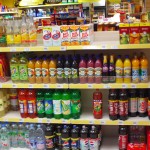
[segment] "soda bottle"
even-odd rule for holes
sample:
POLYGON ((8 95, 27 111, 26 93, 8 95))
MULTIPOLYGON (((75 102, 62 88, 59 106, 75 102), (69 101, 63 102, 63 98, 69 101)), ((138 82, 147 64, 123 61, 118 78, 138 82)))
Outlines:
POLYGON ((35 90, 31 89, 30 88, 27 92, 26 96, 27 98, 28 112, 29 119, 30 118, 36 118, 37 114, 36 107, 36 97, 35 90))
POLYGON ((23 124, 21 123, 19 123, 18 128, 18 147, 23 148, 24 148, 26 144, 25 141, 25 128, 23 124))
POLYGON ((68 90, 65 90, 62 95, 62 110, 63 118, 66 119, 70 119, 71 117, 71 96, 68 90))
POLYGON ((115 74, 115 66, 114 59, 114 55, 110 55, 110 59, 109 70, 109 82, 111 83, 115 83, 116 79, 115 74))
POLYGON ((135 83, 139 83, 140 80, 139 71, 140 68, 139 67, 140 63, 136 54, 135 54, 133 59, 132 60, 132 82, 135 83))
POLYGON ((104 55, 103 58, 103 62, 102 75, 102 82, 104 83, 108 83, 109 81, 108 73, 109 69, 108 71, 109 68, 108 67, 108 62, 107 55, 104 55))
POLYGON ((73 127, 71 131, 71 149, 74 150, 79 150, 80 149, 80 145, 79 132, 78 127, 77 129, 76 125, 73 125, 73 127))
POLYGON ((129 58, 129 55, 126 55, 124 63, 124 83, 131 83, 131 62, 129 58))
POLYGON ((141 82, 148 82, 148 61, 145 55, 144 54, 140 62, 141 66, 141 82))
POLYGON ((29 125, 30 124, 26 123, 25 128, 25 142, 26 146, 25 147, 29 149, 30 147, 29 134, 29 125))
POLYGON ((117 120, 118 119, 119 111, 118 112, 119 105, 119 101, 117 95, 117 91, 115 89, 111 89, 110 91, 109 89, 109 118, 112 120, 117 120))
POLYGON ((94 62, 92 57, 90 56, 88 61, 87 64, 87 75, 88 83, 94 83, 94 62))
POLYGON ((100 82, 101 84, 102 78, 102 63, 99 56, 96 56, 96 60, 94 66, 95 79, 95 83, 99 84, 100 82))
POLYGON ((68 125, 64 125, 63 129, 62 130, 61 134, 62 138, 61 136, 62 146, 62 150, 70 150, 71 146, 70 145, 70 132, 68 127, 66 126, 68 125))
POLYGON ((146 93, 144 89, 140 89, 139 91, 138 104, 138 113, 140 117, 146 117, 147 115, 147 98, 146 93))
POLYGON ((36 83, 40 84, 41 83, 43 82, 42 77, 42 63, 39 57, 36 58, 35 67, 35 71, 36 79, 36 83))
POLYGON ((131 89, 130 92, 129 105, 129 113, 130 117, 136 117, 137 116, 138 108, 138 103, 137 94, 135 89, 131 89))
POLYGON ((17 148, 18 146, 18 127, 16 123, 13 123, 11 126, 11 145, 13 148, 17 148))
POLYGON ((150 120, 150 90, 148 90, 148 116, 150 120))
POLYGON ((102 117, 102 94, 97 88, 96 90, 93 94, 93 115, 95 119, 101 119, 102 117))
POLYGON ((71 64, 68 57, 67 55, 66 60, 64 64, 64 79, 65 83, 68 83, 68 79, 69 81, 71 77, 71 64))
POLYGON ((128 140, 128 136, 127 127, 125 126, 120 126, 119 129, 119 150, 127 150, 128 140))
POLYGON ((45 136, 46 144, 46 150, 53 150, 55 146, 54 143, 54 129, 52 125, 48 124, 46 126, 45 136))
POLYGON ((49 83, 50 76, 49 75, 49 63, 46 56, 43 58, 42 67, 42 73, 43 83, 47 84, 48 83, 49 83))
POLYGON ((61 125, 57 125, 56 128, 56 134, 55 138, 56 148, 61 149, 61 144, 62 144, 61 140, 61 136, 62 126, 61 125))
POLYGON ((20 110, 20 114, 22 118, 27 118, 28 116, 28 111, 27 98, 26 100, 27 97, 26 96, 27 90, 24 89, 20 89, 18 94, 19 104, 20 110))
POLYGON ((62 102, 62 93, 61 95, 60 91, 56 90, 55 91, 53 94, 53 108, 54 118, 57 119, 61 119, 62 117, 62 107, 61 102, 62 104, 61 100, 62 102))
POLYGON ((85 58, 81 56, 81 59, 79 65, 79 75, 80 83, 87 83, 87 64, 85 59, 83 59, 85 58))
POLYGON ((123 67, 124 69, 123 63, 121 59, 121 55, 118 55, 117 60, 115 65, 116 67, 116 83, 123 83, 123 67))
POLYGON ((58 57, 57 66, 57 83, 63 83, 64 79, 64 67, 61 57, 58 57))
POLYGON ((123 88, 120 92, 119 97, 119 119, 122 120, 127 120, 128 118, 128 98, 127 93, 123 88))
POLYGON ((52 91, 46 90, 45 94, 44 95, 44 99, 45 109, 45 113, 47 118, 52 118, 53 116, 53 104, 52 91))
POLYGON ((90 150, 98 150, 99 148, 99 143, 98 134, 95 126, 92 126, 90 131, 90 135, 89 144, 90 150))
POLYGON ((37 108, 37 116, 40 118, 44 118, 45 116, 45 110, 44 99, 44 95, 43 91, 39 90, 36 92, 37 108))

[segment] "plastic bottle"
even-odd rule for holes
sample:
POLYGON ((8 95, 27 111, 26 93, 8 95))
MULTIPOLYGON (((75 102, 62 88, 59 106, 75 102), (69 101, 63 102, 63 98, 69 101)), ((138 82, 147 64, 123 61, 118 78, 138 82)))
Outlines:
POLYGON ((18 147, 18 127, 16 123, 13 123, 11 126, 11 147, 16 148, 18 147))
POLYGON ((28 80, 28 66, 27 68, 28 61, 25 56, 22 55, 20 58, 19 63, 19 67, 20 81, 23 82, 27 82, 28 80))
POLYGON ((94 83, 94 62, 92 57, 90 56, 88 61, 87 64, 87 82, 90 83, 94 83))
POLYGON ((150 130, 148 126, 147 137, 147 149, 149 150, 150 148, 150 130))
POLYGON ((34 84, 36 82, 35 69, 35 63, 34 58, 29 58, 28 65, 28 79, 30 84, 34 84))
POLYGON ((118 55, 117 60, 115 65, 116 67, 116 83, 123 83, 123 67, 124 69, 123 63, 121 59, 121 55, 118 55))
POLYGON ((71 131, 71 149, 74 150, 79 150, 80 148, 80 142, 79 135, 79 131, 76 126, 77 125, 73 125, 73 127, 71 131))
POLYGON ((140 117, 146 117, 147 115, 147 97, 144 89, 140 89, 139 91, 138 104, 138 113, 140 117))
POLYGON ((60 145, 62 144, 61 140, 61 136, 62 126, 61 125, 57 125, 56 127, 56 131, 55 142, 56 148, 61 149, 62 146, 60 145))
POLYGON ((122 120, 127 120, 128 118, 128 99, 126 91, 123 89, 120 91, 119 98, 119 119, 122 120))
POLYGON ((72 90, 71 95, 71 108, 72 118, 77 119, 81 118, 80 117, 81 107, 81 102, 80 91, 78 90, 72 90))
POLYGON ((109 70, 109 82, 111 83, 115 83, 116 79, 115 74, 115 66, 114 59, 114 55, 110 55, 110 59, 109 70))
POLYGON ((124 126, 120 126, 119 129, 119 150, 126 150, 127 149, 128 141, 128 137, 127 128, 124 126))
POLYGON ((130 92, 129 105, 129 113, 130 117, 136 117, 137 116, 138 108, 138 101, 137 97, 138 97, 135 89, 132 89, 128 92, 130 92))
POLYGON ((136 54, 135 54, 133 59, 132 60, 132 82, 135 83, 139 83, 140 80, 139 71, 140 68, 139 67, 140 63, 136 54))
POLYGON ((50 76, 49 75, 49 63, 46 56, 43 58, 42 67, 42 75, 43 83, 47 84, 48 83, 49 83, 50 76))
POLYGON ((42 80, 42 64, 39 57, 36 58, 35 67, 35 71, 36 79, 36 83, 40 84, 40 83, 44 82, 42 80))
POLYGON ((68 79, 69 81, 71 77, 71 64, 69 60, 69 58, 67 55, 66 60, 64 64, 64 82, 67 83, 68 83, 68 79))
POLYGON ((61 58, 62 57, 58 57, 57 66, 57 83, 63 83, 64 79, 64 67, 63 62, 61 58))
POLYGON ((145 82, 143 83, 148 82, 148 61, 145 55, 144 54, 140 62, 141 66, 140 64, 141 68, 141 78, 140 76, 141 82, 145 82))
POLYGON ((23 148, 26 146, 25 139, 25 128, 23 124, 21 123, 19 123, 18 128, 18 147, 23 148))
POLYGON ((102 63, 99 56, 96 56, 96 59, 94 67, 95 79, 95 83, 99 84, 100 83, 102 82, 102 63))
POLYGON ((37 108, 37 116, 40 118, 44 118, 45 116, 45 110, 44 99, 44 95, 43 91, 39 90, 36 92, 37 108))
POLYGON ((104 83, 108 83, 109 80, 107 79, 109 79, 108 74, 108 64, 107 55, 104 55, 103 58, 103 62, 102 75, 102 82, 104 83))
POLYGON ((81 59, 79 65, 79 75, 80 83, 87 83, 87 64, 84 58, 85 57, 81 57, 81 59))
POLYGON ((29 149, 30 147, 29 134, 29 125, 30 124, 26 123, 25 128, 25 144, 26 146, 25 147, 29 149))
POLYGON ((111 89, 110 91, 109 89, 109 118, 112 120, 117 120, 118 119, 119 111, 118 112, 119 105, 119 101, 117 95, 117 91, 115 89, 111 89))
POLYGON ((50 82, 51 84, 55 84, 57 80, 57 76, 56 78, 57 72, 57 68, 56 70, 57 66, 56 62, 53 57, 51 57, 51 59, 49 63, 49 70, 50 78, 50 82))
POLYGON ((26 95, 27 91, 24 89, 20 89, 18 95, 20 110, 20 114, 22 118, 27 118, 28 116, 28 109, 27 101, 26 97, 27 99, 26 95))
POLYGON ((93 115, 95 119, 101 119, 102 117, 102 93, 97 89, 93 94, 93 115))
POLYGON ((4 101, 3 96, 4 98, 4 94, 2 90, 0 90, 0 117, 3 117, 5 114, 4 101))
POLYGON ((15 82, 19 81, 20 76, 19 73, 19 61, 17 57, 15 56, 17 55, 13 55, 10 61, 10 67, 11 75, 11 79, 14 83, 15 82))
POLYGON ((57 119, 61 119, 62 117, 62 107, 61 102, 62 104, 61 100, 62 102, 62 95, 57 89, 53 94, 53 108, 54 118, 57 119))
POLYGON ((131 83, 131 62, 129 58, 129 55, 126 55, 124 63, 124 83, 131 83))
POLYGON ((47 118, 52 118, 53 116, 53 100, 52 93, 53 95, 52 91, 48 90, 47 90, 44 95, 44 99, 45 109, 45 114, 47 118))

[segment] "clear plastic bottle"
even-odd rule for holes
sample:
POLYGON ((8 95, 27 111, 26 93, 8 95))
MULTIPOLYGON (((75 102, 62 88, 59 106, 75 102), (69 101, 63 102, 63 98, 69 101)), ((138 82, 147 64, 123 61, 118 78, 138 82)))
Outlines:
POLYGON ((11 126, 11 147, 16 148, 18 147, 18 127, 16 123, 13 123, 11 126))
POLYGON ((25 126, 25 140, 26 148, 30 149, 28 148, 30 148, 29 135, 29 125, 28 122, 25 126))
POLYGON ((25 141, 25 128, 24 124, 20 123, 19 122, 18 129, 18 147, 23 148, 25 148, 25 144, 26 146, 25 141))

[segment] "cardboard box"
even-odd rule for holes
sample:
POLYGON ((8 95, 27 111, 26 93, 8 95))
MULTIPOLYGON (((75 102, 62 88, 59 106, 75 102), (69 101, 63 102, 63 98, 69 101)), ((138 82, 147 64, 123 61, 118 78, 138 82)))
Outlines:
POLYGON ((53 26, 52 29, 52 45, 55 46, 61 46, 61 39, 60 26, 53 26))
POLYGON ((44 46, 52 46, 52 27, 48 26, 45 26, 43 29, 43 42, 44 46))

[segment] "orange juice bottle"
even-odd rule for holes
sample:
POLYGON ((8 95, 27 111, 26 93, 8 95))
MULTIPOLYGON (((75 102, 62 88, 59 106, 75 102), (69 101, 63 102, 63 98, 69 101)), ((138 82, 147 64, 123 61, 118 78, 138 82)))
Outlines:
POLYGON ((46 55, 43 59, 42 66, 42 71, 43 83, 49 83, 49 63, 46 57, 46 55))
POLYGON ((144 54, 140 62, 140 66, 141 68, 140 67, 141 73, 141 82, 148 82, 148 61, 145 55, 144 54))
POLYGON ((37 84, 42 83, 42 63, 39 57, 36 58, 35 67, 35 71, 36 79, 36 83, 39 83, 37 84))
POLYGON ((116 83, 123 83, 123 63, 121 59, 121 55, 118 55, 118 57, 115 65, 116 67, 116 83))
POLYGON ((56 69, 57 67, 56 62, 53 57, 52 57, 49 64, 50 80, 50 83, 55 84, 56 82, 56 78, 57 80, 56 75, 56 69))
POLYGON ((34 79, 36 79, 35 76, 35 62, 33 58, 29 58, 28 65, 28 79, 30 84, 34 84, 36 80, 34 79))
POLYGON ((124 83, 131 83, 131 62, 129 58, 129 54, 128 56, 127 54, 124 62, 124 83))
POLYGON ((140 65, 139 59, 138 58, 136 54, 135 54, 133 59, 132 60, 132 82, 135 83, 139 83, 140 79, 140 74, 139 76, 140 70, 138 69, 140 69, 139 65, 140 65))

